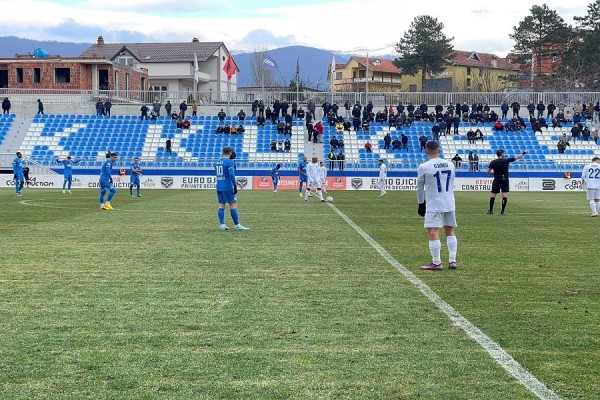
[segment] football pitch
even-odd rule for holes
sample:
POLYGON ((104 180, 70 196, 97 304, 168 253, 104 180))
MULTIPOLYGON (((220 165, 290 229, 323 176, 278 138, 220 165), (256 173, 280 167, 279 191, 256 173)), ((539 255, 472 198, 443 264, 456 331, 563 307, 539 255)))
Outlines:
MULTIPOLYGON (((537 398, 600 399, 600 276, 598 272, 598 218, 591 218, 584 193, 511 193, 506 215, 487 216, 488 193, 457 193, 459 270, 420 271, 418 267, 431 261, 414 192, 391 192, 379 199, 378 192, 330 192, 335 203, 304 202, 295 192, 239 192, 240 221, 252 230, 219 232, 214 191, 146 190, 141 200, 120 189, 113 201, 114 211, 99 211, 96 190, 75 190, 71 196, 56 190, 24 190, 24 197, 15 197, 14 190, 0 189, 0 229, 4 249, 0 262, 0 399, 533 399, 537 398), (533 381, 513 376, 495 350, 474 340, 474 333, 443 312, 449 311, 473 326, 547 388, 548 395, 536 393, 533 381), (441 301, 434 303, 418 288, 420 281, 441 301)), ((443 238, 442 259, 447 266, 447 249, 443 238)))

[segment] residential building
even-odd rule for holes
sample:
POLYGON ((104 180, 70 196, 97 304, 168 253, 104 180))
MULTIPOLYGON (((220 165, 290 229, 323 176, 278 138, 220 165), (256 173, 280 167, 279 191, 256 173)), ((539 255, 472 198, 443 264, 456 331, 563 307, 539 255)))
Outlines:
POLYGON ((81 56, 105 59, 118 64, 139 68, 148 69, 149 89, 155 92, 170 92, 187 93, 185 97, 189 97, 194 91, 207 93, 237 91, 236 75, 228 82, 227 75, 223 69, 230 54, 223 42, 201 42, 196 38, 189 42, 165 43, 106 43, 101 35, 95 44, 89 47, 81 56))
MULTIPOLYGON (((346 64, 336 64, 335 74, 333 81, 332 91, 337 92, 366 92, 368 87, 368 92, 396 92, 400 90, 401 86, 401 79, 400 70, 393 64, 392 60, 373 57, 374 58, 360 57, 351 57, 346 64)), ((331 66, 329 66, 328 78, 331 82, 331 66)))
POLYGON ((520 72, 518 67, 508 61, 493 54, 470 51, 455 50, 452 57, 448 59, 448 64, 445 70, 440 74, 426 76, 424 89, 422 83, 422 72, 418 73, 414 76, 402 74, 402 91, 409 92, 419 92, 423 91, 430 92, 493 92, 516 86, 514 77, 520 72))

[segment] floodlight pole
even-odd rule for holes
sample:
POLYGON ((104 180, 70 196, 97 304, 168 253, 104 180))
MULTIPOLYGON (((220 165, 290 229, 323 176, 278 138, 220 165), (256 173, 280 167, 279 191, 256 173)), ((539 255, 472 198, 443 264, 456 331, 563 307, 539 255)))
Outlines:
POLYGON ((365 104, 368 104, 369 86, 369 54, 367 51, 366 56, 366 67, 365 86, 365 104))

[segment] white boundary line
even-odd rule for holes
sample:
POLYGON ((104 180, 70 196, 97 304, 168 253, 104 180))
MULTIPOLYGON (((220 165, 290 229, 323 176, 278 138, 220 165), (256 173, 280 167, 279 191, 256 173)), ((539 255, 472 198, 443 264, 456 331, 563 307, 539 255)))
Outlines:
POLYGON ((540 381, 521 365, 497 343, 489 337, 473 324, 455 310, 429 287, 415 275, 399 262, 370 236, 341 211, 331 203, 327 204, 364 239, 393 267, 397 270, 443 312, 447 315, 450 320, 457 325, 473 340, 489 353, 492 358, 503 368, 514 377, 527 389, 540 399, 547 400, 561 400, 561 397, 540 381))

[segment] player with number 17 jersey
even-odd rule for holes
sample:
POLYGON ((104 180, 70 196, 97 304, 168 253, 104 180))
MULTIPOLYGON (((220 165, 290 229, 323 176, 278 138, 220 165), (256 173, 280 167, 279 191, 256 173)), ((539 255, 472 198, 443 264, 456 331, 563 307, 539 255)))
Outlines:
POLYGON ((419 166, 417 170, 418 177, 417 180, 417 190, 418 202, 423 203, 426 199, 426 211, 436 213, 452 212, 455 211, 454 185, 455 171, 454 164, 438 157, 427 161, 419 166))

